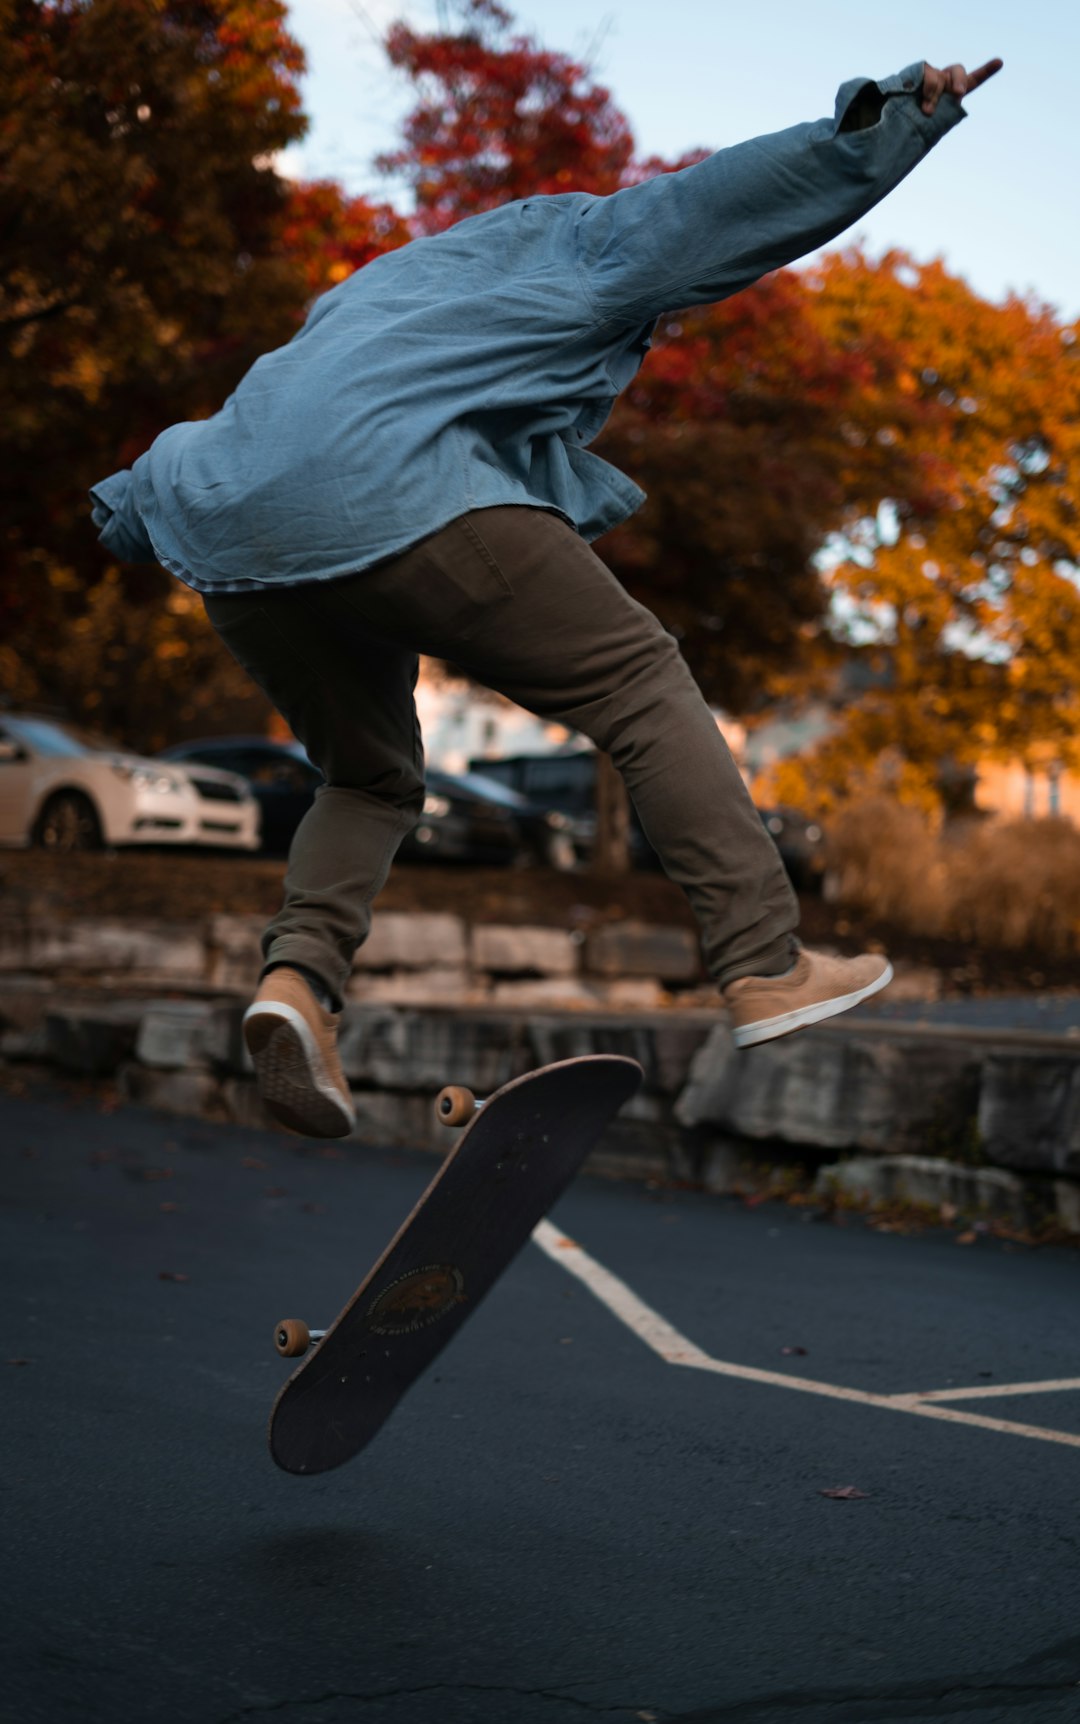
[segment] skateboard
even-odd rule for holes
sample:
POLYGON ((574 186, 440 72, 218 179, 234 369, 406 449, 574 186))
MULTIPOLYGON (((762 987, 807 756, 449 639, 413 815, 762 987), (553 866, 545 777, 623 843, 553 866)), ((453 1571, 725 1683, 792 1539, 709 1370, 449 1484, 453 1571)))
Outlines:
POLYGON ((483 1103, 459 1085, 445 1088, 436 1099, 436 1116, 446 1125, 466 1125, 463 1133, 406 1220, 335 1321, 322 1332, 292 1318, 276 1326, 274 1344, 284 1357, 306 1356, 278 1394, 269 1419, 269 1447, 274 1460, 284 1471, 305 1475, 325 1472, 351 1459, 371 1441, 404 1394, 460 1328, 576 1174, 609 1122, 639 1087, 643 1074, 637 1061, 613 1054, 574 1058, 548 1065, 508 1082, 483 1103))

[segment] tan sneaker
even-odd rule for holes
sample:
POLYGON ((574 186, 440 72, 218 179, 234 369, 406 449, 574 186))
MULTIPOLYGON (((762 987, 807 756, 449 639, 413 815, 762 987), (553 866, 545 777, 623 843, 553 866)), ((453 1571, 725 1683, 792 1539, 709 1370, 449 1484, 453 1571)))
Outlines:
POLYGON ((261 982, 254 1001, 243 1016, 243 1037, 255 1063, 259 1092, 273 1116, 295 1132, 322 1137, 343 1137, 352 1129, 356 1118, 348 1084, 341 1069, 336 1043, 339 1014, 331 1014, 317 1000, 300 974, 284 965, 271 971, 261 982))
POLYGON ((792 971, 779 976, 746 977, 738 979, 723 990, 723 997, 733 1016, 735 1046, 743 1047, 784 1035, 847 1010, 885 987, 893 976, 892 967, 884 957, 867 955, 849 959, 801 950, 792 971))

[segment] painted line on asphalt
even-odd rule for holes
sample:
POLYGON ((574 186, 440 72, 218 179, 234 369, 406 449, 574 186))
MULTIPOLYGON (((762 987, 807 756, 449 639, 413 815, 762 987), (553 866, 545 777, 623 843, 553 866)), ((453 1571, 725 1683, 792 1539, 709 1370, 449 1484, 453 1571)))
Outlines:
POLYGON ((668 1321, 638 1298, 628 1286, 548 1221, 541 1221, 531 1234, 534 1241, 551 1259, 582 1282, 605 1307, 666 1363, 757 1383, 917 1416, 1080 1448, 1080 1435, 961 1411, 928 1400, 928 1396, 916 1394, 883 1395, 714 1359, 676 1330, 668 1321))
POLYGON ((900 1399, 937 1402, 1006 1396, 1053 1393, 1080 1389, 1080 1377, 1039 1381, 1031 1381, 993 1386, 987 1385, 922 1392, 896 1397, 900 1399))

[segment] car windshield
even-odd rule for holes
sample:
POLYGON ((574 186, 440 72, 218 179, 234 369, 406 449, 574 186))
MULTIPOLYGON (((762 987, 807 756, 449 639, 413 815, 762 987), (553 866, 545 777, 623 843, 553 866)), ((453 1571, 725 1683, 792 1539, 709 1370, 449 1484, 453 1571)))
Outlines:
POLYGON ((3 728, 17 740, 41 755, 60 757, 76 757, 98 752, 121 752, 116 744, 107 739, 73 725, 65 724, 42 718, 5 716, 2 721, 3 728))
POLYGON ((495 802, 507 807, 522 808, 527 806, 527 798, 492 777, 473 772, 466 772, 459 774, 447 775, 450 783, 462 787, 475 795, 495 802))

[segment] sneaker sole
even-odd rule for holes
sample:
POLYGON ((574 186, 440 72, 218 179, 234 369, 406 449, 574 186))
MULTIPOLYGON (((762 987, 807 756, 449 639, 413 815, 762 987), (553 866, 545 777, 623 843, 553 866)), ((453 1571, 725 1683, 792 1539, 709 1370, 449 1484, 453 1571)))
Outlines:
POLYGON ((243 1019, 243 1037, 254 1062, 260 1095, 275 1119, 298 1133, 323 1137, 344 1137, 355 1125, 355 1114, 328 1073, 309 1025, 293 1006, 268 1002, 250 1006, 243 1019))
POLYGON ((776 1039, 795 1030, 844 1012, 881 990, 893 979, 892 964, 887 964, 884 973, 868 985, 849 994, 837 996, 735 1029, 733 1035, 734 1045, 741 1048, 772 1039, 776 1039))

